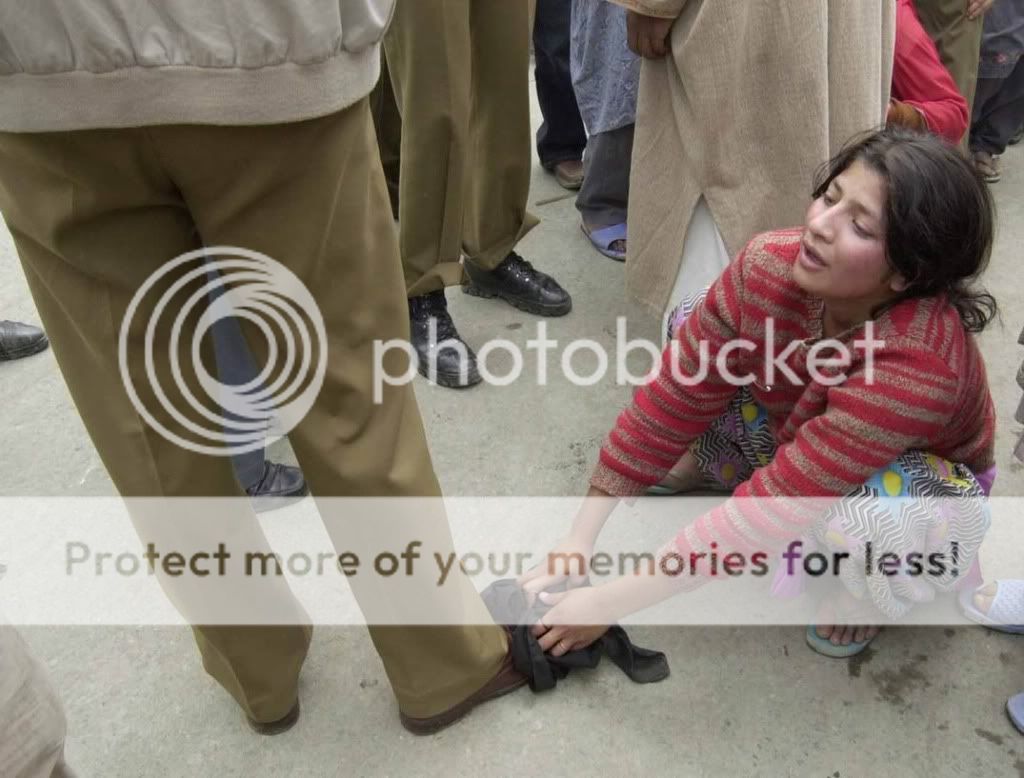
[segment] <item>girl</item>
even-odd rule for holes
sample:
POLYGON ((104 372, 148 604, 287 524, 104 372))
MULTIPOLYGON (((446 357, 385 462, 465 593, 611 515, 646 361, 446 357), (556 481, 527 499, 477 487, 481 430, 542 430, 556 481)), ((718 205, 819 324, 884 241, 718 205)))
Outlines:
MULTIPOLYGON (((712 286, 665 351, 659 376, 638 391, 603 446, 588 496, 634 497, 662 480, 685 452, 695 477, 734 482, 734 496, 678 534, 658 553, 658 559, 691 559, 694 552, 776 551, 807 530, 826 542, 838 531, 850 543, 867 541, 834 515, 825 527, 817 515, 792 512, 774 516, 740 497, 843 497, 880 479, 885 489, 929 470, 961 496, 981 496, 977 476, 988 479, 993 463, 994 415, 984 365, 974 338, 996 314, 994 298, 970 286, 987 264, 993 238, 993 205, 983 182, 965 157, 939 139, 894 128, 874 132, 848 145, 825 167, 802 228, 767 233, 755 238, 712 286), (814 370, 815 344, 826 338, 853 349, 841 382, 814 370), (711 467, 701 448, 720 450, 737 449, 729 467, 711 467), (766 380, 767 353, 789 354, 774 380, 766 380), (866 337, 868 321, 880 346, 869 356, 855 345, 866 337), (702 363, 711 367, 696 385, 682 377, 699 375, 702 363), (729 375, 756 379, 742 390, 729 375), (731 414, 744 420, 740 427, 727 421, 731 414), (722 445, 703 446, 709 434, 722 445), (725 348, 743 340, 750 349, 725 348)), ((605 624, 700 584, 706 575, 670 575, 660 563, 653 575, 629 575, 606 585, 541 597, 554 606, 535 628, 543 647, 557 655, 592 642, 606 628, 577 625, 605 624)), ((553 559, 591 558, 593 545, 615 502, 588 499, 553 559)), ((865 648, 877 628, 820 625, 808 631, 808 642, 824 653, 847 656, 865 648)), ((972 556, 986 527, 980 510, 943 529, 963 535, 972 556)), ((537 568, 523 576, 525 590, 536 595, 566 577, 562 572, 537 568)), ((873 604, 905 608, 894 592, 870 592, 873 604)))

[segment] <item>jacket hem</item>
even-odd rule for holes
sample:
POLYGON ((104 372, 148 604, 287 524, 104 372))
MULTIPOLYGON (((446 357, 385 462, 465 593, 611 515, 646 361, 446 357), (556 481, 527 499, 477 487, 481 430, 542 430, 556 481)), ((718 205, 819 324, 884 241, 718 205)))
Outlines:
POLYGON ((375 45, 355 54, 343 50, 324 62, 302 65, 291 63, 251 69, 180 66, 144 68, 136 67, 104 73, 76 72, 37 75, 21 73, 0 77, 0 132, 43 132, 106 129, 175 124, 244 125, 276 124, 305 120, 340 111, 368 95, 380 77, 379 47, 375 45))

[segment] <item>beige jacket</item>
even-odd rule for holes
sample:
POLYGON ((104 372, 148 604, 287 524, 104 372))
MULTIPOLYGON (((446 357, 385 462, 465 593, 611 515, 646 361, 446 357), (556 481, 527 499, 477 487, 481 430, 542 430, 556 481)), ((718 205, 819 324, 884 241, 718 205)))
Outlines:
POLYGON ((640 86, 629 203, 629 254, 626 268, 628 292, 660 316, 681 266, 683 241, 696 203, 703 194, 732 257, 757 233, 802 223, 815 170, 854 134, 882 124, 889 97, 895 29, 895 0, 613 0, 647 15, 677 19, 671 34, 671 55, 661 60, 644 60, 640 86))
POLYGON ((379 77, 378 44, 390 21, 395 0, 0 0, 0 130, 26 132, 181 123, 224 124, 267 124, 306 119, 340 110, 367 95, 379 77))

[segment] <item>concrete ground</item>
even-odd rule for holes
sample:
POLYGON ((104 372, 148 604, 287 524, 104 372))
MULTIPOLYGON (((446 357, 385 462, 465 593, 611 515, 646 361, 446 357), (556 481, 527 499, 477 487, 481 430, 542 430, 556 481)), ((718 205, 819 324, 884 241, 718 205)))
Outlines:
MULTIPOLYGON (((636 628, 637 642, 667 651, 673 676, 656 686, 634 686, 607 662, 595 672, 574 674, 550 694, 519 693, 480 709, 461 724, 433 738, 415 739, 401 728, 381 665, 362 628, 319 628, 302 679, 303 716, 298 728, 276 739, 251 735, 234 705, 202 672, 189 631, 177 628, 63 628, 26 628, 26 638, 48 666, 68 708, 68 759, 84 776, 319 776, 351 774, 612 773, 742 776, 862 776, 878 771, 908 776, 1024 776, 1024 742, 1002 712, 1008 694, 1024 689, 1024 641, 978 629, 909 628, 884 631, 870 651, 853 663, 826 659, 806 650, 801 628, 636 628)), ((466 495, 574 495, 583 493, 601 439, 629 394, 610 384, 584 389, 558 382, 544 390, 525 382, 510 388, 482 387, 461 394, 419 383, 417 389, 438 473, 447 493, 466 495)), ((3 412, 0 434, 0 495, 111 495, 112 486, 74 410, 50 353, 0 366, 3 412)), ((522 244, 522 253, 573 291, 573 315, 549 325, 556 338, 592 337, 611 345, 616 315, 628 315, 634 335, 656 338, 658 325, 623 300, 623 267, 595 254, 580 233, 572 200, 538 167, 530 200, 543 222, 522 244)), ((1024 146, 1006 154, 1004 180, 993 188, 1000 206, 1000 237, 986 283, 999 297, 1005 322, 982 337, 999 415, 999 495, 1024 495, 1024 475, 1009 460, 1018 427, 1012 417, 1021 393, 1013 379, 1024 352, 1015 342, 1024 322, 1019 247, 1024 241, 1024 146)), ((471 344, 496 335, 525 343, 535 320, 502 304, 465 297, 456 291, 449 294, 455 319, 471 344)), ((0 316, 38 321, 6 231, 0 235, 0 316)), ((284 460, 292 455, 285 442, 273 445, 271 455, 284 460)))

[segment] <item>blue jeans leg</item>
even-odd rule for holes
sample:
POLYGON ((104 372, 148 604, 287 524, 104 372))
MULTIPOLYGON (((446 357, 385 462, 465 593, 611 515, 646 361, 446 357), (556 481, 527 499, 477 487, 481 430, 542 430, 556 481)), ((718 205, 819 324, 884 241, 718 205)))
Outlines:
MULTIPOLYGON (((233 386, 245 384, 252 381, 260 374, 254 358, 244 337, 238 320, 234 317, 226 316, 216 320, 210 327, 210 332, 213 339, 218 376, 222 383, 233 386)), ((259 448, 253 451, 232 456, 232 462, 236 477, 244 490, 256 486, 263 476, 265 463, 265 448, 259 448)), ((211 304, 224 293, 224 287, 218 287, 209 293, 211 304)), ((232 416, 231 412, 225 408, 225 416, 232 416)), ((226 434, 231 432, 231 428, 225 428, 226 434)))
POLYGON ((533 35, 536 89, 544 122, 537 132, 537 147, 542 166, 549 170, 560 162, 581 160, 587 143, 587 137, 574 92, 570 70, 570 49, 571 3, 567 0, 538 0, 533 35))

